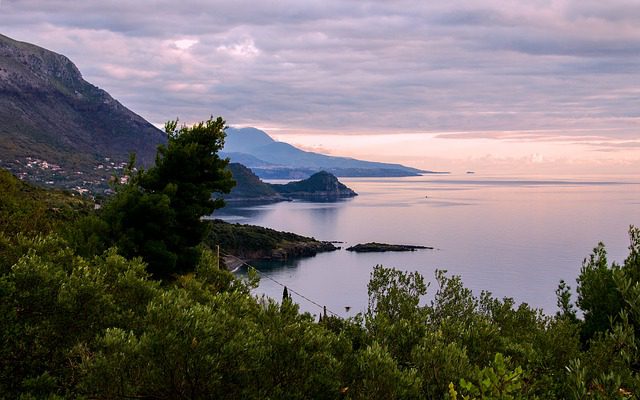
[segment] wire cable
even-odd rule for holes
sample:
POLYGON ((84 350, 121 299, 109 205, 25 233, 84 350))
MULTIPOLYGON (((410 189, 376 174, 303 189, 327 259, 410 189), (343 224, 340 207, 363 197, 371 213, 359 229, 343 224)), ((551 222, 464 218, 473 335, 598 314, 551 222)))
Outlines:
POLYGON ((272 281, 277 284, 283 287, 286 287, 289 292, 293 293, 314 305, 338 318, 342 318, 341 316, 326 307, 311 299, 297 291, 271 277, 264 274, 255 267, 249 264, 243 260, 238 257, 227 253, 220 250, 220 254, 225 255, 223 256, 231 257, 237 260, 242 264, 253 270, 259 274, 260 276, 272 281))

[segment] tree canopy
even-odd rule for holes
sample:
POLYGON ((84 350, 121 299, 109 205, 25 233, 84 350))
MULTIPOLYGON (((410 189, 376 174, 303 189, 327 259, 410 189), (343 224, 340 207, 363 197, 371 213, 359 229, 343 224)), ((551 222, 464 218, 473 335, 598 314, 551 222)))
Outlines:
POLYGON ((224 205, 221 195, 229 192, 235 184, 227 167, 228 159, 221 159, 218 153, 224 147, 225 121, 219 117, 189 126, 178 127, 178 121, 169 121, 165 127, 169 143, 159 146, 155 165, 147 170, 135 171, 129 168, 126 184, 116 185, 116 194, 108 200, 98 215, 102 222, 103 243, 116 246, 125 257, 141 256, 148 265, 151 272, 158 276, 164 276, 177 272, 193 269, 197 262, 199 252, 197 248, 206 233, 206 225, 200 220, 224 205))
MULTIPOLYGON (((64 238, 54 235, 10 238, 0 232, 0 245, 6 257, 0 258, 0 398, 154 398, 205 399, 209 398, 356 399, 631 399, 640 391, 638 327, 638 282, 631 283, 626 267, 633 266, 639 243, 636 229, 632 231, 632 252, 623 268, 609 270, 622 272, 606 290, 620 292, 624 305, 584 343, 580 331, 588 326, 587 321, 560 313, 549 317, 523 303, 517 307, 511 298, 498 299, 485 292, 477 296, 463 286, 459 277, 436 272, 436 294, 429 303, 423 297, 428 286, 420 274, 379 266, 373 270, 369 287, 369 309, 350 320, 326 315, 319 324, 311 314, 301 314, 289 295, 282 303, 250 296, 251 282, 240 281, 225 270, 217 270, 214 254, 205 252, 193 272, 163 285, 151 279, 140 259, 127 260, 112 249, 90 260, 77 256, 64 238)), ((592 283, 585 269, 579 280, 580 287, 592 283)))
POLYGON ((265 399, 559 399, 583 400, 636 399, 640 393, 640 229, 631 227, 629 255, 622 265, 608 262, 604 245, 598 245, 584 262, 577 280, 577 298, 574 304, 571 288, 562 281, 557 291, 559 310, 554 316, 508 298, 499 299, 486 292, 477 294, 465 287, 461 277, 436 270, 433 296, 426 300, 430 286, 420 273, 374 266, 368 287, 369 307, 352 319, 325 315, 320 322, 310 313, 301 313, 288 288, 281 303, 251 294, 257 281, 241 279, 218 267, 216 255, 204 246, 198 247, 197 231, 181 224, 200 223, 200 217, 221 204, 202 188, 224 191, 231 184, 223 170, 214 172, 203 167, 225 166, 225 160, 215 159, 223 138, 222 120, 211 120, 177 133, 174 123, 170 142, 160 153, 156 169, 134 173, 98 213, 65 193, 34 190, 5 174, 6 190, 0 192, 0 229, 0 399, 51 399, 74 398, 117 399, 265 399), (168 166, 184 166, 186 186, 168 166), (156 280, 188 264, 188 272, 160 281, 156 280), (188 213, 175 207, 188 202, 198 203, 188 213), (189 154, 206 158, 192 163, 189 154))

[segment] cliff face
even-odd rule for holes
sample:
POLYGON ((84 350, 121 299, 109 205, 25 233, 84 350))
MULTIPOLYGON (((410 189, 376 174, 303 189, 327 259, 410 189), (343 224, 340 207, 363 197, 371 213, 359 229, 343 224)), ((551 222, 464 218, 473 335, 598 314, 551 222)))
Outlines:
POLYGON ((357 196, 355 192, 343 184, 333 175, 325 171, 321 171, 304 180, 300 181, 292 182, 282 185, 277 184, 271 185, 275 190, 284 195, 295 198, 329 201, 357 196))
POLYGON ((18 42, 0 34, 0 165, 27 179, 38 179, 33 169, 44 162, 48 165, 55 165, 57 174, 50 173, 48 178, 64 188, 78 181, 78 175, 87 175, 89 179, 99 179, 112 173, 105 174, 105 167, 97 168, 99 164, 118 165, 127 160, 130 153, 135 152, 139 163, 149 165, 154 162, 157 145, 166 141, 164 133, 122 105, 103 90, 85 81, 77 68, 68 58, 31 44, 18 42), (40 164, 33 164, 33 160, 38 160, 40 164))

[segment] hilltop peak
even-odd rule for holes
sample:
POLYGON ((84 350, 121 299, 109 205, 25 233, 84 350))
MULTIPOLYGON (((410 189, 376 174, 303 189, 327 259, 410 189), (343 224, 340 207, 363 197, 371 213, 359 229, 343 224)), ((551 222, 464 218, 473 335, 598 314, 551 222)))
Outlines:
POLYGON ((325 171, 321 171, 312 175, 305 180, 290 182, 286 184, 272 184, 272 187, 281 194, 290 196, 296 198, 330 201, 357 196, 357 193, 339 181, 335 175, 325 171))
POLYGON ((106 183, 114 169, 127 161, 130 153, 136 153, 139 164, 148 165, 154 163, 157 145, 166 141, 164 133, 125 107, 103 90, 84 80, 78 68, 66 57, 35 45, 22 42, 0 35, 0 166, 26 179, 72 189, 77 187, 106 188, 106 183), (53 164, 57 168, 47 168, 53 164))
POLYGON ((69 89, 75 92, 79 89, 81 90, 86 83, 77 67, 67 57, 32 44, 17 41, 0 34, 0 86, 5 90, 15 89, 20 90, 28 89, 35 90, 39 89, 43 90, 55 88, 64 90, 69 89))
POLYGON ((276 142, 267 133, 259 129, 251 127, 237 128, 226 128, 225 151, 242 153, 246 153, 250 154, 253 150, 270 144, 276 142))

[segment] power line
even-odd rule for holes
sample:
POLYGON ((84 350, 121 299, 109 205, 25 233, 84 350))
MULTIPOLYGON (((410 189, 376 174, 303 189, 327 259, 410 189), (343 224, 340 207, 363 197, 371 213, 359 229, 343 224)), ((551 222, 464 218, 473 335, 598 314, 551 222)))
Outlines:
POLYGON ((249 264, 243 260, 231 254, 225 253, 227 252, 220 251, 220 253, 226 256, 231 257, 237 260, 242 264, 252 269, 260 275, 260 276, 272 281, 277 284, 283 287, 287 287, 288 291, 295 294, 300 297, 323 310, 333 315, 333 316, 341 318, 338 314, 332 311, 324 306, 302 294, 288 286, 287 286, 282 283, 271 277, 261 273, 257 268, 249 264))

